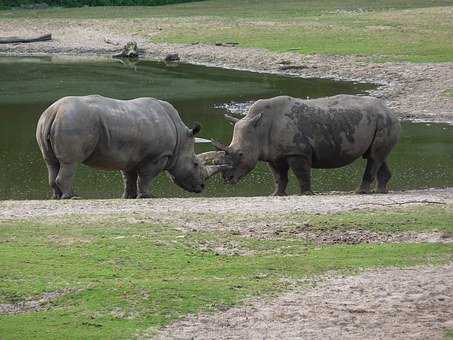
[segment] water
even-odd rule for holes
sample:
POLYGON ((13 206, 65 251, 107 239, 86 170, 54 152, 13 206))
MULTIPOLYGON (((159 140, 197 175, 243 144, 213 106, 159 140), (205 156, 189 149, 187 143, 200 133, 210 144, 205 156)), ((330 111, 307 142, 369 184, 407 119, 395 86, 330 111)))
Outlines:
MULTIPOLYGON (((149 96, 167 100, 176 106, 186 124, 190 126, 193 121, 200 121, 203 127, 200 137, 211 138, 227 143, 231 140, 232 128, 222 116, 227 110, 223 104, 234 102, 241 103, 284 94, 302 98, 327 96, 342 93, 364 93, 371 85, 325 80, 311 80, 187 65, 169 66, 156 62, 122 63, 118 61, 94 60, 71 60, 43 58, 0 58, 0 199, 43 199, 49 197, 46 168, 34 138, 36 123, 42 111, 58 98, 68 95, 98 94, 122 99, 149 96)), ((441 124, 422 124, 404 123, 402 133, 402 141, 390 157, 390 165, 394 174, 391 184, 392 189, 406 189, 449 186, 453 184, 453 127, 441 124)), ((120 197, 122 190, 120 173, 97 171, 81 165, 76 176, 75 188, 77 193, 85 198, 99 198, 120 197)), ((211 179, 203 196, 239 196, 266 195, 273 191, 271 174, 265 165, 261 164, 255 171, 235 186, 224 185, 219 177, 211 179)), ((315 191, 352 190, 359 184, 364 166, 364 161, 360 160, 350 166, 335 170, 313 170, 313 187, 315 191)), ((154 180, 152 193, 159 197, 192 196, 175 186, 163 175, 154 180)), ((297 193, 296 178, 290 177, 289 193, 297 193)), ((198 145, 197 152, 211 150, 208 145, 198 145)))

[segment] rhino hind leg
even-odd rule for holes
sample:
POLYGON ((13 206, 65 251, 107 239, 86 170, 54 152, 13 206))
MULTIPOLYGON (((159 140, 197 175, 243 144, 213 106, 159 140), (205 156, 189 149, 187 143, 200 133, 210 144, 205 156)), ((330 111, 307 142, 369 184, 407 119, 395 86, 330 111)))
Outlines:
POLYGON ((361 185, 356 191, 357 194, 370 194, 371 192, 371 188, 375 180, 377 172, 381 165, 381 163, 371 158, 368 158, 367 161, 366 167, 363 175, 361 185))
POLYGON ((377 173, 377 192, 380 193, 384 193, 382 194, 388 193, 388 190, 387 185, 391 177, 391 172, 386 161, 384 162, 383 162, 377 173))
POLYGON ((122 175, 124 184, 124 190, 123 195, 122 197, 126 199, 133 199, 137 198, 137 183, 138 175, 137 171, 122 171, 122 175))
POLYGON ((299 182, 300 188, 300 193, 303 195, 313 195, 313 192, 311 188, 311 161, 305 157, 297 156, 288 157, 288 162, 290 167, 294 173, 299 182))
POLYGON ((268 163, 270 169, 271 169, 274 179, 275 189, 272 195, 275 196, 286 196, 287 194, 286 190, 288 182, 288 175, 289 165, 285 158, 277 161, 268 163))
POLYGON ((77 165, 76 163, 60 163, 60 168, 57 176, 55 181, 57 185, 61 192, 61 199, 69 199, 74 197, 73 186, 73 181, 77 165))
POLYGON ((53 193, 52 198, 55 199, 60 199, 62 195, 62 193, 59 187, 56 182, 56 178, 57 178, 60 167, 59 163, 57 162, 46 162, 47 167, 48 171, 49 186, 51 187, 53 193))

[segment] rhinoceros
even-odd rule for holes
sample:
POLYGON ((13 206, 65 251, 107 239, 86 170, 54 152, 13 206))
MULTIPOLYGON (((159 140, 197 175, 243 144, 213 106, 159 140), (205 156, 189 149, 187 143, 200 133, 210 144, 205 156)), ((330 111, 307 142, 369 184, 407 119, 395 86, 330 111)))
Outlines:
POLYGON ((387 161, 390 152, 399 140, 400 122, 381 100, 367 96, 337 95, 337 96, 306 100, 283 96, 258 101, 253 104, 244 118, 239 120, 229 115, 229 119, 235 122, 232 141, 228 147, 218 142, 213 143, 222 153, 222 162, 232 167, 222 170, 224 180, 228 183, 235 184, 255 167, 258 161, 264 161, 268 163, 275 180, 275 190, 273 195, 285 195, 288 181, 288 170, 292 169, 298 180, 302 194, 312 194, 311 168, 338 168, 351 163, 360 157, 366 158, 367 162, 362 182, 356 193, 370 193, 372 184, 377 176, 377 193, 388 193, 387 184, 391 176, 387 161))
POLYGON ((206 167, 194 153, 194 137, 200 130, 200 125, 196 124, 191 130, 185 126, 175 108, 167 102, 151 98, 139 98, 131 100, 118 100, 97 95, 65 97, 57 101, 44 111, 37 124, 36 138, 48 169, 49 183, 55 199, 67 199, 73 197, 73 180, 77 166, 81 163, 101 170, 121 170, 124 182, 123 198, 150 198, 148 187, 152 179, 162 170, 167 170, 176 184, 188 191, 199 193, 204 189, 204 180, 220 170, 219 166, 206 167))

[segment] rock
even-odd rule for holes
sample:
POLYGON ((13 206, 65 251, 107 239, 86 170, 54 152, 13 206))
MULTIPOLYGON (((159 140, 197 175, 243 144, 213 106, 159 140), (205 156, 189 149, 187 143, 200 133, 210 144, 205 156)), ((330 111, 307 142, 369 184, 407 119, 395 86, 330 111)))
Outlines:
POLYGON ((119 53, 112 56, 115 58, 138 58, 139 54, 139 49, 138 51, 137 43, 133 41, 130 41, 124 46, 122 51, 119 53))
POLYGON ((175 62, 180 61, 180 58, 178 54, 176 53, 171 53, 167 54, 164 60, 166 61, 164 62, 175 62))

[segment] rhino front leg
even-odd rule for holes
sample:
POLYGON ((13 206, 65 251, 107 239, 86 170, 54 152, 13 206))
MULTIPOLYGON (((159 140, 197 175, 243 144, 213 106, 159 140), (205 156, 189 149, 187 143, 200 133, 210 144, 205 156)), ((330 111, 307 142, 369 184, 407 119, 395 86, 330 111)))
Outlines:
POLYGON ((148 189, 151 182, 153 178, 157 176, 160 171, 162 171, 167 163, 167 159, 165 158, 154 163, 150 162, 146 163, 138 169, 138 173, 137 188, 138 189, 137 198, 152 198, 153 196, 149 193, 148 189))
POLYGON ((55 181, 61 192, 61 199, 69 199, 74 197, 73 186, 73 181, 77 165, 76 163, 60 163, 60 168, 57 177, 55 181))
POLYGON ((272 195, 275 196, 287 196, 286 190, 288 182, 288 173, 289 167, 288 163, 285 158, 274 162, 268 162, 269 167, 271 170, 274 178, 275 186, 275 190, 272 195))
POLYGON ((313 192, 311 188, 311 167, 312 165, 310 160, 304 157, 300 156, 293 156, 288 158, 288 162, 290 167, 293 171, 299 182, 300 187, 300 191, 302 195, 313 195, 313 192))
POLYGON ((137 197, 137 181, 138 175, 137 171, 122 171, 122 175, 124 184, 124 190, 123 195, 122 197, 126 199, 133 199, 137 197))

